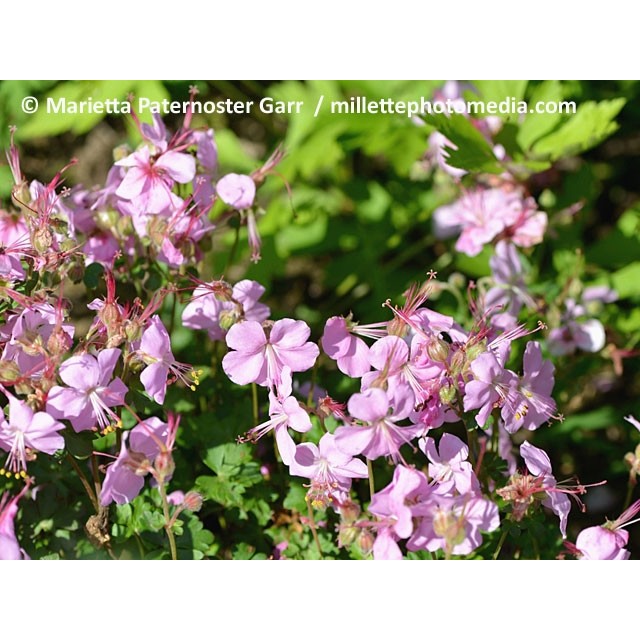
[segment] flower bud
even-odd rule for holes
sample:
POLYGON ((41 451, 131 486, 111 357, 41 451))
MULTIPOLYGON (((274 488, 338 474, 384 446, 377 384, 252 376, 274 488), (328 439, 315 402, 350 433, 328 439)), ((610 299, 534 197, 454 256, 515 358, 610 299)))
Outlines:
POLYGON ((234 324, 236 324, 239 318, 235 310, 222 310, 219 314, 219 324, 222 329, 226 331, 230 329, 234 324))
POLYGON ((154 466, 156 471, 161 479, 169 478, 173 473, 175 469, 175 464, 172 457, 171 451, 166 450, 160 452, 156 457, 154 466))
POLYGON ((446 405, 450 405, 454 401, 456 393, 455 386, 448 384, 446 384, 439 389, 439 397, 442 403, 446 405))
POLYGON ((342 522, 347 524, 351 524, 355 522, 359 516, 361 512, 361 510, 358 504, 352 501, 348 501, 340 505, 339 511, 341 516, 342 522))
POLYGON ((196 512, 200 510, 202 506, 203 500, 202 495, 195 491, 190 491, 185 495, 183 502, 184 508, 192 512, 196 512))
POLYGON ((373 547, 375 541, 374 537, 372 533, 366 529, 362 529, 359 534, 357 539, 357 543, 359 548, 364 555, 369 554, 373 547))
POLYGON ((114 148, 113 153, 113 157, 115 163, 121 160, 130 155, 131 151, 130 147, 126 144, 122 144, 114 148))
POLYGON ((433 335, 426 345, 426 350, 427 354, 432 361, 441 363, 447 360, 449 353, 449 345, 444 341, 434 336, 433 335))
POLYGON ((0 368, 0 383, 12 383, 19 379, 22 375, 15 362, 11 361, 3 361, 2 365, 0 368))
POLYGON ((52 332, 47 342, 47 349, 50 354, 54 356, 59 356, 69 351, 72 345, 72 340, 68 334, 60 327, 58 325, 52 332))
POLYGON ((339 547, 350 547, 355 541, 358 535, 359 531, 358 527, 353 526, 343 525, 339 525, 338 530, 338 543, 339 547))
POLYGON ((32 244, 35 250, 40 254, 44 253, 52 246, 53 240, 52 234, 47 226, 39 226, 33 231, 32 238, 32 244))
POLYGON ((124 331, 126 338, 128 342, 134 342, 141 339, 142 333, 142 328, 139 322, 133 321, 126 321, 124 327, 124 331))

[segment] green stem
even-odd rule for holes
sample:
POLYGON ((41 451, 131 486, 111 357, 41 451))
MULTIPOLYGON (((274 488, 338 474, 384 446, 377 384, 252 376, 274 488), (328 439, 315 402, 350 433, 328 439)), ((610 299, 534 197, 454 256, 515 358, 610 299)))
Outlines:
POLYGON ((310 503, 307 502, 308 513, 311 531, 312 531, 312 535, 318 551, 321 560, 323 557, 322 549, 321 547, 319 538, 317 532, 313 511, 310 503))
POLYGON ((624 511, 630 506, 633 494, 634 489, 636 484, 635 477, 630 477, 629 481, 626 495, 622 511, 624 511), (633 483, 632 481, 633 478, 633 483))
POLYGON ((168 501, 165 484, 162 481, 158 486, 162 501, 163 512, 165 520, 165 529, 169 541, 171 556, 171 560, 177 560, 177 552, 174 534, 173 533, 168 501))
POLYGON ((375 485, 373 468, 371 460, 367 459, 367 463, 368 475, 370 495, 371 499, 372 499, 375 492, 375 485))
POLYGON ((98 502, 96 493, 91 486, 89 481, 84 473, 75 460, 71 454, 67 453, 67 457, 78 475, 81 482, 91 501, 96 513, 98 513, 100 506, 98 502))
POLYGON ((235 230, 235 235, 234 239, 229 255, 225 269, 224 274, 226 275, 229 269, 233 262, 238 245, 240 232, 240 227, 238 226, 235 230))
POLYGON ((504 543, 506 540, 508 534, 508 530, 509 529, 505 528, 498 543, 498 545, 495 552, 494 551, 493 560, 497 560, 498 558, 504 543))
POLYGON ((252 383, 252 398, 253 414, 254 424, 257 425, 259 424, 259 409, 258 398, 257 385, 254 383, 252 383))
POLYGON ((174 331, 175 319, 177 304, 177 292, 173 292, 172 301, 170 314, 169 331, 168 329, 169 336, 172 336, 174 331))

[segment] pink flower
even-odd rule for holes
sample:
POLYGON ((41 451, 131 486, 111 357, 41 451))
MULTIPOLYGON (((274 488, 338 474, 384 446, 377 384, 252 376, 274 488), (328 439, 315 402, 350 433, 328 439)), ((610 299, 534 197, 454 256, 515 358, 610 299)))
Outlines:
POLYGON ((226 354, 222 362, 223 369, 229 378, 237 384, 242 385, 254 382, 261 386, 278 386, 281 381, 283 367, 288 367, 293 372, 306 371, 313 366, 319 354, 318 346, 307 340, 310 334, 310 329, 304 322, 289 319, 275 321, 272 326, 265 328, 255 321, 246 321, 233 325, 229 330, 226 337, 226 345, 233 350, 226 354))
POLYGON ((113 348, 101 351, 97 357, 87 354, 71 357, 60 366, 59 376, 69 387, 54 386, 49 392, 46 409, 55 418, 69 419, 76 432, 95 428, 97 425, 102 431, 112 423, 120 424, 119 418, 112 408, 124 404, 127 388, 118 376, 110 382, 121 350, 113 348))
POLYGON ((292 464, 295 454, 296 446, 288 431, 289 427, 301 433, 309 431, 312 426, 308 413, 300 404, 296 398, 291 395, 292 388, 291 383, 291 370, 285 366, 282 372, 282 379, 277 395, 270 391, 270 419, 251 429, 246 435, 246 439, 254 442, 270 431, 274 431, 275 438, 282 461, 288 466, 292 464))
POLYGON ((51 455, 65 446, 64 438, 57 432, 64 429, 64 425, 53 418, 46 412, 35 412, 24 402, 19 400, 7 392, 3 390, 9 401, 9 420, 7 421, 3 418, 0 422, 0 447, 9 453, 3 472, 25 477, 29 452, 38 451, 51 455))
MULTIPOLYGON (((340 316, 335 316, 327 319, 321 341, 323 350, 329 357, 337 362, 338 369, 344 374, 354 378, 361 377, 370 370, 369 355, 369 348, 363 340, 357 336, 359 328, 357 324, 340 316)), ((377 331, 383 331, 376 326, 377 331)), ((368 334, 363 331, 364 335, 368 334)))
POLYGON ((538 342, 531 341, 527 345, 524 356, 524 373, 517 386, 516 398, 513 404, 505 405, 502 415, 505 420, 505 429, 512 434, 520 428, 535 430, 552 417, 556 410, 556 404, 551 395, 554 384, 554 367, 551 362, 542 359, 541 348, 538 342))
POLYGON ((398 560, 402 558, 402 554, 396 540, 408 538, 414 531, 414 505, 423 502, 429 495, 431 491, 426 478, 422 472, 399 464, 395 469, 392 481, 388 486, 373 495, 369 509, 371 513, 377 516, 381 520, 377 524, 377 536, 373 546, 374 560, 398 560))
POLYGON ((192 301, 187 304, 182 315, 182 322, 184 326, 195 329, 206 329, 211 340, 223 340, 229 328, 241 320, 249 320, 259 322, 266 320, 270 314, 268 306, 258 301, 265 291, 264 287, 257 282, 250 280, 242 280, 234 285, 232 289, 227 283, 217 282, 205 283, 195 289, 192 301))
POLYGON ((552 474, 551 462, 547 454, 541 449, 536 447, 525 441, 520 448, 520 453, 525 462, 527 467, 531 474, 539 480, 538 492, 546 493, 546 498, 542 500, 542 504, 552 510, 560 518, 560 529, 564 539, 566 536, 566 531, 568 515, 571 508, 571 503, 569 497, 561 490, 556 488, 557 482, 555 478, 552 474))
POLYGON ((158 158, 152 159, 149 147, 145 146, 114 164, 118 166, 127 167, 128 171, 115 193, 119 197, 125 200, 135 201, 137 209, 147 214, 155 214, 160 213, 171 207, 174 201, 171 191, 175 181, 183 184, 191 181, 195 175, 195 160, 191 155, 174 151, 167 151, 161 154, 158 158))
POLYGON ((29 232, 27 227, 21 219, 14 219, 8 214, 0 209, 0 279, 10 281, 23 280, 27 277, 21 262, 21 258, 29 255, 31 248, 30 237, 29 232))
POLYGON ((311 443, 304 443, 297 446, 290 468, 291 475, 304 477, 313 480, 306 497, 314 508, 323 508, 331 503, 338 504, 342 502, 341 497, 350 490, 352 478, 366 478, 368 474, 367 466, 363 461, 343 452, 336 446, 334 434, 326 433, 321 438, 318 445, 311 443))
POLYGON ((471 465, 467 460, 469 451, 468 446, 452 434, 444 433, 440 439, 438 451, 434 439, 429 437, 420 440, 419 446, 429 460, 428 473, 438 484, 438 491, 443 494, 451 493, 455 487, 459 494, 480 493, 480 487, 471 465))
POLYGON ((231 173, 226 175, 217 182, 216 187, 216 191, 219 198, 226 204, 236 209, 241 210, 247 209, 253 205, 256 192, 256 186, 254 181, 250 176, 231 173))
POLYGON ((348 409, 351 416, 363 422, 362 426, 341 426, 335 432, 337 447, 347 454, 354 455, 362 454, 370 460, 383 456, 390 456, 395 463, 401 459, 400 447, 424 431, 422 426, 400 426, 395 423, 408 417, 413 407, 413 396, 408 390, 402 395, 397 395, 394 407, 384 390, 377 388, 370 388, 361 393, 356 393, 349 400, 348 409))
POLYGON ((489 351, 478 356, 471 364, 471 370, 475 378, 465 385, 464 410, 468 411, 479 408, 480 412, 476 416, 476 423, 483 428, 495 405, 503 407, 512 404, 517 378, 516 374, 504 368, 493 353, 489 351))
POLYGON ((108 467, 100 495, 100 502, 104 507, 113 502, 120 504, 128 503, 138 495, 144 486, 144 477, 151 469, 152 463, 170 438, 170 426, 154 416, 136 425, 131 431, 123 434, 120 454, 115 462, 108 467), (125 446, 129 439, 129 449, 125 446))
POLYGON ((414 513, 419 516, 418 527, 406 545, 409 550, 425 549, 432 552, 441 549, 448 555, 467 555, 482 544, 482 532, 491 532, 498 528, 500 523, 498 507, 492 502, 482 497, 469 497, 468 495, 455 497, 444 496, 433 493, 431 501, 415 508, 414 513))
POLYGON ((588 560, 627 560, 631 554, 624 548, 628 542, 629 533, 621 528, 639 521, 634 519, 640 512, 640 499, 633 504, 615 521, 607 521, 604 525, 586 528, 579 533, 575 545, 576 549, 581 555, 581 559, 588 560))
POLYGON ((478 255, 484 246, 499 236, 503 237, 520 246, 528 247, 541 242, 547 223, 547 213, 539 212, 533 198, 524 198, 520 192, 514 189, 498 188, 487 189, 478 188, 465 192, 455 203, 438 208, 434 213, 435 234, 440 237, 447 237, 462 231, 455 246, 457 250, 471 256, 478 255))
POLYGON ((198 382, 198 375, 190 365, 177 362, 171 350, 170 339, 168 333, 159 316, 155 315, 150 320, 142 336, 137 355, 147 366, 140 375, 140 379, 147 393, 160 405, 164 402, 168 380, 170 373, 176 379, 182 380, 186 386, 194 390, 198 382), (186 376, 191 373, 191 379, 186 376))
POLYGON ((0 499, 0 560, 18 560, 29 559, 26 553, 22 550, 15 534, 14 520, 18 510, 18 502, 29 487, 29 482, 27 482, 19 494, 10 499, 8 493, 3 493, 0 499))

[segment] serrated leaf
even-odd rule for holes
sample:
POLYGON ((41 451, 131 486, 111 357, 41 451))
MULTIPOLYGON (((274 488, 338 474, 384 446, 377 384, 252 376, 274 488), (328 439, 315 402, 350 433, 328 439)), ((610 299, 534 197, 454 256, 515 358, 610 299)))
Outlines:
POLYGON ((457 149, 446 147, 449 154, 447 162, 450 166, 473 172, 501 173, 503 169, 495 156, 491 147, 484 137, 471 123, 467 118, 460 114, 454 113, 449 116, 442 114, 426 114, 422 117, 426 123, 433 126, 449 140, 457 149))
POLYGON ((619 128, 614 120, 626 102, 624 98, 618 98, 597 103, 592 101, 581 104, 574 115, 558 129, 536 142, 533 148, 533 153, 539 156, 549 156, 552 160, 556 160, 560 157, 579 154, 597 145, 619 128))
MULTIPOLYGON (((562 114, 536 113, 528 113, 521 124, 517 136, 517 142, 523 150, 528 150, 536 141, 549 132, 559 123, 562 118, 562 114)), ((535 109, 535 105, 540 102, 556 102, 561 100, 563 95, 561 84, 555 80, 544 82, 533 91, 529 100, 530 107, 535 109)))
MULTIPOLYGON (((481 98, 485 103, 492 102, 499 104, 507 99, 511 105, 514 100, 516 104, 520 101, 523 100, 527 86, 529 80, 479 80, 472 83, 478 90, 481 98)), ((510 112, 503 114, 497 114, 502 120, 509 121, 518 118, 518 114, 510 112)), ((475 96, 470 99, 477 100, 475 96)))

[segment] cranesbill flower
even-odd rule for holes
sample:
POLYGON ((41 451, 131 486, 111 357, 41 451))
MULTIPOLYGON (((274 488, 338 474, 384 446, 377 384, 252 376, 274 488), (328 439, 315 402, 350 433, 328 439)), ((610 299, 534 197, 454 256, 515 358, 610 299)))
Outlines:
POLYGON ((485 352, 474 359, 470 366, 475 379, 465 383, 464 410, 469 411, 475 409, 481 409, 476 416, 476 423, 483 428, 494 406, 504 407, 512 404, 516 384, 518 379, 516 374, 504 368, 492 352, 485 352))
POLYGON ((631 554, 624 548, 628 543, 629 533, 622 528, 639 521, 634 519, 640 512, 640 499, 626 510, 614 521, 607 521, 604 525, 587 528, 580 532, 576 540, 575 548, 584 560, 627 560, 631 554))
POLYGON ((524 372, 517 386, 516 398, 513 404, 504 405, 502 415, 505 420, 505 429, 512 434, 520 428, 535 430, 552 417, 556 410, 556 404, 551 395, 554 384, 554 365, 549 361, 542 359, 540 343, 532 341, 527 344, 524 356, 524 372))
POLYGON ((571 502, 566 494, 571 493, 575 494, 584 492, 584 486, 574 489, 559 487, 555 478, 552 474, 551 463, 547 453, 526 441, 520 446, 520 453, 525 462, 530 475, 517 473, 512 475, 507 486, 497 490, 498 494, 506 500, 512 503, 512 518, 516 521, 521 521, 530 506, 537 500, 541 501, 543 505, 551 509, 560 518, 560 528, 563 538, 566 537, 567 518, 571 508, 571 502))
POLYGON ((241 441, 245 440, 254 442, 267 433, 273 430, 279 453, 285 465, 290 466, 293 462, 296 450, 296 446, 287 429, 291 428, 300 433, 310 431, 312 425, 308 414, 295 397, 291 395, 292 389, 291 370, 287 367, 283 367, 282 378, 277 395, 271 390, 269 395, 270 399, 270 406, 269 411, 270 419, 251 429, 241 441))
POLYGON ((371 366, 369 362, 369 348, 359 335, 376 338, 386 335, 385 323, 379 323, 375 325, 365 325, 361 326, 351 321, 351 317, 333 316, 326 321, 323 335, 321 339, 322 348, 329 357, 337 362, 338 369, 344 374, 354 378, 361 377, 370 370, 371 366))
POLYGON ((361 393, 353 394, 348 403, 349 415, 364 423, 360 426, 342 426, 335 431, 336 443, 339 449, 351 455, 364 454, 370 461, 382 456, 390 456, 395 463, 401 461, 400 448, 425 430, 421 425, 401 426, 395 423, 408 417, 413 407, 413 394, 407 389, 402 396, 397 392, 394 398, 395 406, 392 406, 387 394, 381 388, 370 388, 361 393))
POLYGON ((283 319, 274 322, 271 326, 264 327, 256 321, 246 321, 233 325, 229 330, 226 337, 226 345, 233 350, 226 354, 222 362, 223 369, 229 378, 237 384, 242 385, 254 382, 261 386, 278 386, 281 381, 282 372, 285 365, 293 372, 306 371, 313 366, 319 354, 319 350, 316 344, 307 341, 311 331, 305 322, 289 319, 283 319))
POLYGON ((168 151, 162 154, 157 158, 152 158, 149 147, 145 146, 114 164, 118 166, 127 167, 128 171, 115 193, 118 197, 131 201, 135 200, 136 208, 147 213, 155 214, 163 212, 171 206, 174 201, 171 190, 175 182, 182 183, 188 183, 194 178, 196 169, 195 160, 191 155, 175 151, 168 151))
POLYGON ((216 185, 216 191, 219 198, 226 204, 238 210, 242 210, 247 209, 252 206, 255 198, 256 190, 256 186, 254 181, 250 176, 231 173, 226 175, 219 180, 216 185))
POLYGON ((414 505, 427 499, 431 490, 427 480, 423 473, 415 469, 399 465, 395 469, 392 481, 388 486, 373 495, 369 508, 370 512, 378 517, 376 541, 373 546, 374 560, 396 560, 401 559, 402 555, 396 540, 408 538, 414 532, 414 505))
POLYGON ((100 495, 100 502, 104 507, 113 502, 120 504, 128 503, 138 495, 144 486, 144 476, 151 470, 153 461, 166 444, 170 434, 170 428, 168 424, 163 422, 157 417, 151 417, 137 425, 129 432, 123 433, 120 455, 115 462, 108 467, 100 495), (127 439, 129 444, 127 449, 127 439))
POLYGON ((18 510, 18 503, 21 498, 29 487, 28 481, 18 495, 10 498, 8 493, 3 493, 0 499, 0 560, 15 560, 30 559, 27 555, 21 548, 15 533, 14 520, 18 510))
POLYGON ((165 399, 167 384, 179 378, 185 385, 194 390, 196 385, 199 384, 198 373, 189 365, 177 362, 172 352, 169 335, 158 315, 152 317, 143 333, 137 355, 147 366, 140 375, 140 379, 146 391, 158 404, 162 404, 165 399), (173 375, 173 380, 169 381, 169 375, 173 375), (191 378, 186 377, 190 374, 191 378))
POLYGON ((438 483, 438 491, 444 494, 451 493, 455 487, 459 494, 479 493, 479 484, 470 464, 467 460, 469 452, 468 446, 457 437, 451 434, 445 433, 441 437, 437 450, 434 438, 427 437, 419 441, 420 448, 430 461, 428 468, 429 476, 438 483))
POLYGON ((190 328, 207 330, 209 337, 213 340, 223 340, 229 328, 238 322, 245 320, 261 322, 269 317, 270 313, 268 306, 258 301, 265 291, 264 287, 257 282, 245 279, 236 283, 233 287, 222 281, 217 281, 202 284, 195 289, 192 300, 188 303, 183 312, 182 317, 183 325, 190 328))
POLYGON ((337 504, 341 502, 340 495, 350 490, 352 478, 366 478, 368 474, 367 466, 363 461, 343 452, 336 446, 334 434, 327 433, 322 436, 317 446, 313 443, 298 444, 290 468, 291 475, 308 478, 312 481, 306 497, 314 508, 320 508, 332 503, 337 504))
POLYGON ((120 352, 119 348, 101 350, 97 357, 87 354, 71 357, 60 366, 59 376, 68 387, 55 386, 49 391, 46 408, 47 412, 56 419, 69 419, 76 432, 97 428, 101 430, 107 429, 111 423, 120 424, 120 419, 112 408, 124 404, 128 389, 119 377, 111 380, 120 352))
POLYGON ((470 497, 466 495, 454 497, 439 495, 434 492, 430 501, 414 508, 414 513, 419 519, 415 532, 407 543, 407 549, 414 551, 424 549, 432 552, 441 549, 448 555, 467 555, 482 544, 482 532, 491 532, 498 528, 500 521, 498 507, 492 502, 480 496, 470 497))
POLYGON ((0 422, 0 447, 9 453, 4 468, 0 470, 0 474, 13 474, 17 477, 25 477, 27 464, 32 453, 37 451, 51 455, 65 446, 64 439, 58 432, 64 429, 64 425, 45 412, 35 412, 24 402, 19 400, 9 393, 4 391, 9 401, 9 417, 8 421, 3 418, 0 422))

